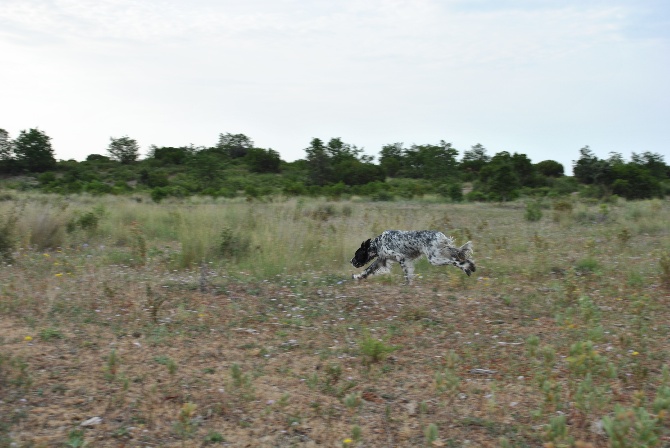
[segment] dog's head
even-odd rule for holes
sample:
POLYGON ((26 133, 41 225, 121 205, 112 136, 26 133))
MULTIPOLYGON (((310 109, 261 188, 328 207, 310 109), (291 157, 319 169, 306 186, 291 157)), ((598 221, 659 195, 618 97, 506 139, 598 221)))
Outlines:
POLYGON ((354 256, 351 260, 351 263, 354 267, 359 268, 363 266, 372 260, 377 256, 377 252, 372 248, 371 243, 371 238, 362 243, 360 248, 356 251, 354 256))
POLYGON ((473 251, 472 244, 469 240, 468 242, 459 248, 454 247, 450 248, 450 253, 452 260, 454 260, 456 266, 460 268, 465 273, 469 276, 476 271, 476 267, 475 263, 472 259, 473 251))

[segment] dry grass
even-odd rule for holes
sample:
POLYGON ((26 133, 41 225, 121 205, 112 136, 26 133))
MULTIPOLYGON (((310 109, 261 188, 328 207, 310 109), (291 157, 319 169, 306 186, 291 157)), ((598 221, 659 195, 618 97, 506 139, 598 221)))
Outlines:
POLYGON ((539 222, 526 221, 524 204, 487 205, 328 203, 317 201, 267 203, 138 203, 116 198, 74 200, 65 205, 52 198, 21 197, 20 204, 4 202, 2 212, 25 208, 17 225, 15 260, 0 269, 0 445, 35 446, 316 446, 403 447, 430 446, 668 446, 670 401, 669 359, 670 303, 663 263, 670 248, 668 203, 657 201, 610 205, 578 204, 554 218, 549 210, 539 222), (418 264, 416 285, 402 286, 401 272, 359 283, 348 280, 354 269, 347 262, 360 241, 387 228, 446 228, 458 241, 474 240, 478 274, 468 278, 455 269, 418 264), (44 209, 64 224, 96 207, 101 217, 94 229, 77 227, 61 234, 61 245, 50 250, 29 246, 31 229, 44 209), (217 252, 223 228, 243 242, 239 253, 217 252), (80 426, 95 416, 100 423, 80 426))

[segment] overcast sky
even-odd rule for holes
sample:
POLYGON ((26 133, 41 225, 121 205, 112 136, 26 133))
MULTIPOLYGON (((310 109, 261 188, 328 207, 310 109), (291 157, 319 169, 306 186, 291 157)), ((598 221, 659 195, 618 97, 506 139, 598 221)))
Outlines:
POLYGON ((110 138, 126 135, 137 140, 145 153, 150 146, 214 146, 220 133, 244 133, 259 147, 275 149, 287 161, 303 158, 310 139, 339 137, 375 156, 385 144, 402 142, 407 146, 448 141, 462 153, 476 143, 484 144, 490 155, 503 151, 527 154, 534 163, 549 159, 560 161, 568 171, 586 144, 601 158, 618 151, 628 160, 632 152, 657 151, 670 163, 670 3, 666 0, 340 0, 0 0, 0 125, 15 139, 21 130, 37 127, 51 137, 57 159, 83 159, 91 153, 105 154, 110 138))

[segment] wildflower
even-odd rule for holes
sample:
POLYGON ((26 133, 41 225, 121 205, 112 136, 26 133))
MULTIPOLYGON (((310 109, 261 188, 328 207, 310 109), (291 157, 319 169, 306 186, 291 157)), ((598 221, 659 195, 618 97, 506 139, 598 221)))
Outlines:
POLYGON ((351 438, 347 438, 343 440, 343 444, 345 445, 349 445, 354 442, 353 441, 351 438))
POLYGON ((51 256, 47 253, 45 253, 42 255, 46 258, 48 258, 51 256))
POLYGON ((27 343, 28 342, 32 341, 33 338, 30 336, 25 336, 24 339, 27 343))
POLYGON ((59 273, 55 274, 56 277, 60 277, 63 276, 63 273, 59 273))
POLYGON ((635 351, 633 351, 632 354, 632 356, 638 356, 639 354, 639 352, 635 351))

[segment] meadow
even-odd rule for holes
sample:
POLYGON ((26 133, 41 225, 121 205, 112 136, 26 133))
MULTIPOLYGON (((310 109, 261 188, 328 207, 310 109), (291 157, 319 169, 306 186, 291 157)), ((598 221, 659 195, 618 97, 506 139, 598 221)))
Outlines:
POLYGON ((274 198, 268 201, 194 198, 156 203, 145 197, 61 196, 0 191, 0 446, 43 447, 201 446, 268 447, 656 447, 670 446, 670 204, 664 200, 596 202, 571 197, 527 202, 454 204, 431 200, 380 202, 274 198), (423 261, 417 264, 415 284, 406 287, 397 264, 391 274, 355 283, 349 260, 362 241, 387 229, 436 229, 454 237, 458 245, 473 240, 478 271, 469 278, 453 267, 434 267, 423 261))

